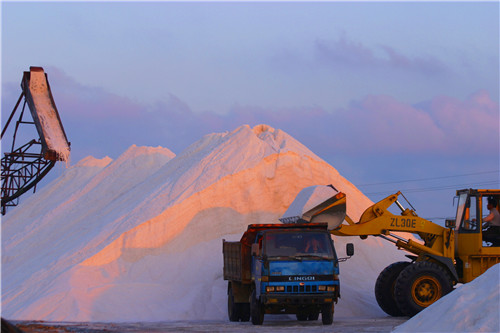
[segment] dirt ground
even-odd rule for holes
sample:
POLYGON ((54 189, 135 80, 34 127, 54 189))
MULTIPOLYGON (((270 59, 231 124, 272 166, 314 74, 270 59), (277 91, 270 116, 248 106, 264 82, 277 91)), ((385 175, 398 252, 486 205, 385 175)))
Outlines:
POLYGON ((342 318, 334 319, 333 325, 329 326, 325 326, 321 324, 321 320, 312 322, 299 322, 290 317, 276 316, 268 316, 262 326, 254 326, 250 322, 240 323, 225 321, 186 321, 164 322, 120 323, 83 323, 53 322, 27 321, 13 321, 13 323, 24 332, 28 333, 51 332, 61 333, 66 332, 83 332, 87 333, 102 332, 122 332, 127 333, 132 332, 136 333, 143 332, 257 332, 283 332, 298 331, 348 333, 368 332, 373 333, 389 333, 397 326, 405 322, 409 318, 396 318, 392 317, 376 318, 342 318))

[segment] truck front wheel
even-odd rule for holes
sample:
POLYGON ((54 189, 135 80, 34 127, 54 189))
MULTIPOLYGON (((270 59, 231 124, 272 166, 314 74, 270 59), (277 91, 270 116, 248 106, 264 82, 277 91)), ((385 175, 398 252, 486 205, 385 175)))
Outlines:
POLYGON ((453 288, 452 278, 444 267, 433 262, 427 261, 420 261, 408 266, 401 272, 396 281, 394 292, 396 302, 400 310, 407 316, 413 316, 439 299, 450 292, 453 288))
POLYGON ((264 320, 264 307, 257 298, 256 295, 256 291, 255 288, 252 292, 251 297, 250 308, 252 324, 255 325, 262 325, 262 324, 264 320))
POLYGON ((322 305, 321 316, 322 314, 322 321, 323 325, 330 325, 333 323, 334 309, 334 304, 332 303, 327 303, 322 305))

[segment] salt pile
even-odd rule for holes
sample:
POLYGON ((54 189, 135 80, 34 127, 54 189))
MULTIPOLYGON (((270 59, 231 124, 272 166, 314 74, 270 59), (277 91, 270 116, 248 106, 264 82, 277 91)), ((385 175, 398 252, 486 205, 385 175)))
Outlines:
MULTIPOLYGON (((64 321, 152 321, 205 319, 226 320, 226 283, 222 278, 222 239, 238 240, 249 223, 276 223, 300 190, 311 185, 330 184, 348 195, 347 212, 355 221, 372 202, 333 168, 288 134, 265 125, 253 127, 243 126, 231 132, 207 135, 177 156, 166 148, 132 147, 114 161, 89 157, 81 161, 7 214, 2 221, 2 316, 9 319, 64 321)), ((356 255, 341 266, 342 297, 336 309, 336 316, 384 316, 375 301, 373 289, 378 274, 387 265, 404 259, 404 252, 398 250, 390 243, 371 237, 364 241, 355 237, 335 239, 339 256, 345 256, 344 249, 347 242, 355 243, 356 255)))

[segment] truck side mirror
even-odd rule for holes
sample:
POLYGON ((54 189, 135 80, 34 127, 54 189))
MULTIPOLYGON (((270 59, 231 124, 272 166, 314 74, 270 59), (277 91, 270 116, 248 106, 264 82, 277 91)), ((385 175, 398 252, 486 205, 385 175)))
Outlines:
POLYGON ((351 243, 347 243, 346 246, 346 252, 347 256, 351 257, 352 256, 354 255, 354 245, 351 243))
POLYGON ((253 245, 252 243, 251 251, 251 255, 254 256, 259 256, 260 254, 260 250, 259 245, 258 243, 254 243, 253 245))

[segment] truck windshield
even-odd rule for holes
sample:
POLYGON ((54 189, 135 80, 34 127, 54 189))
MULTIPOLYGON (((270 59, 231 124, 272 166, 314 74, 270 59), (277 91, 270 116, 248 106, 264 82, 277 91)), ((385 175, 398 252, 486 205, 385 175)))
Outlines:
POLYGON ((331 239, 329 234, 321 232, 293 232, 289 231, 285 232, 282 231, 278 232, 269 232, 264 235, 264 253, 269 257, 293 257, 301 260, 310 258, 315 260, 319 257, 330 260, 334 259, 334 253, 331 239))

